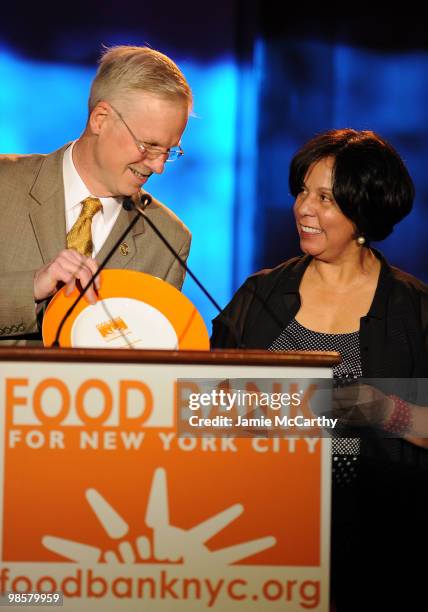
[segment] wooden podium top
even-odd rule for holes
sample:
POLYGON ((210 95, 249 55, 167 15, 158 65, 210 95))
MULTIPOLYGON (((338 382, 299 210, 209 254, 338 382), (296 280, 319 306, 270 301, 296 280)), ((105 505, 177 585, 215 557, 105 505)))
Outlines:
POLYGON ((79 362, 94 362, 147 363, 184 364, 225 365, 255 365, 325 367, 332 367, 340 362, 340 354, 336 352, 297 351, 281 352, 236 349, 203 351, 138 350, 126 349, 87 349, 10 347, 12 348, 0 348, 0 361, 79 362))

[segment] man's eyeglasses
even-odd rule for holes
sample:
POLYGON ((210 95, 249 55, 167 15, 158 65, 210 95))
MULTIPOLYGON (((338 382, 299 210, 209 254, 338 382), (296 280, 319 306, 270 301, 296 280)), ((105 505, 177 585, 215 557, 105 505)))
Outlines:
POLYGON ((165 162, 173 162, 180 158, 184 153, 183 149, 179 146, 164 150, 162 148, 154 146, 137 139, 119 111, 109 103, 110 106, 125 126, 133 139, 139 151, 149 159, 155 159, 161 156, 165 156, 165 162))

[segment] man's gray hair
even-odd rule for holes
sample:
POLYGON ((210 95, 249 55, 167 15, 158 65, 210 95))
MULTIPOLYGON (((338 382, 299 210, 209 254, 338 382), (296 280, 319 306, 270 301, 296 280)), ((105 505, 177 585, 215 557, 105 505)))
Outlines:
POLYGON ((124 45, 108 48, 102 55, 96 75, 92 83, 89 100, 89 113, 102 100, 113 102, 134 92, 146 92, 171 101, 182 101, 187 104, 190 112, 192 105, 192 92, 183 74, 175 63, 167 56, 160 52, 147 47, 129 46, 124 45))

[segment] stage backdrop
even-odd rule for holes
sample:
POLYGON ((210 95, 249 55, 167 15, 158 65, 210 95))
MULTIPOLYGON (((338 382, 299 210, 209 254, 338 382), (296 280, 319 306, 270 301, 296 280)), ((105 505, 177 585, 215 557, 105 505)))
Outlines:
MULTIPOLYGON (((168 0, 162 3, 145 2, 143 8, 132 0, 114 0, 99 10, 100 3, 73 3, 73 11, 65 20, 58 10, 44 13, 40 6, 24 2, 3 8, 0 26, 0 153, 48 152, 77 137, 85 126, 87 93, 101 46, 119 44, 148 44, 171 55, 186 73, 195 94, 194 114, 183 139, 184 157, 148 183, 147 188, 181 217, 194 234, 189 266, 198 274, 222 306, 251 271, 274 265, 299 252, 287 183, 288 165, 295 150, 315 133, 334 127, 351 127, 375 130, 395 144, 407 163, 415 181, 417 194, 414 211, 381 246, 391 262, 428 281, 426 240, 428 177, 426 170, 428 110, 428 34, 423 22, 410 13, 388 15, 388 22, 372 17, 311 16, 308 12, 284 16, 270 3, 221 0, 210 6, 191 0, 182 5, 168 0)), ((183 289, 204 316, 208 326, 216 311, 189 278, 183 289)))

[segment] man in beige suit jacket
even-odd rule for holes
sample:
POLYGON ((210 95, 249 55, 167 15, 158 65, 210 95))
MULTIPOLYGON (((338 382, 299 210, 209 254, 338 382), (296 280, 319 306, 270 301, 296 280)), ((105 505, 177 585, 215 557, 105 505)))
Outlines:
MULTIPOLYGON (((0 346, 40 339, 40 322, 36 314, 44 303, 65 283, 70 292, 78 280, 85 285, 136 213, 122 209, 123 196, 136 197, 152 173, 162 173, 166 161, 172 161, 182 155, 180 140, 186 125, 192 102, 191 91, 184 77, 172 60, 160 53, 147 48, 122 46, 110 49, 104 55, 91 88, 88 123, 80 139, 48 155, 0 156, 0 203, 1 207, 0 242, 0 346), (98 232, 91 258, 66 247, 66 235, 82 208, 82 201, 73 202, 75 194, 99 198, 103 207, 92 220, 92 232, 94 237, 94 223, 98 215, 98 232)), ((166 280, 180 289, 184 279, 184 271, 147 224, 140 218, 122 246, 113 256, 107 267, 132 269, 152 274, 166 280)), ((146 211, 185 261, 190 247, 190 232, 169 209, 154 199, 146 211)), ((96 302, 96 291, 92 287, 87 296, 91 302, 96 302)))

